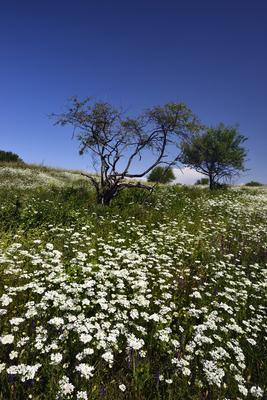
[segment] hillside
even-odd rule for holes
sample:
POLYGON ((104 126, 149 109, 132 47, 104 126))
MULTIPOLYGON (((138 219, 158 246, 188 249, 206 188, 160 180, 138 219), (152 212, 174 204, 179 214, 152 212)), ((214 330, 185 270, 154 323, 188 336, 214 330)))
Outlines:
POLYGON ((8 163, 0 163, 0 186, 26 188, 32 188, 45 186, 45 187, 49 186, 62 187, 67 185, 74 186, 82 185, 89 180, 81 175, 81 171, 75 170, 67 170, 39 165, 8 163))

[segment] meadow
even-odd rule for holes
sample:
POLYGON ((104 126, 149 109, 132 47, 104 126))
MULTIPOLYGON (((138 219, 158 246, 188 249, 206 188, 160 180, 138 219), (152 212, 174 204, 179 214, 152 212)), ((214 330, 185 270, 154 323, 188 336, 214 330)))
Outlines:
POLYGON ((100 400, 194 400, 205 399, 214 400, 267 399, 267 243, 266 238, 267 188, 230 189, 211 192, 204 188, 177 186, 158 187, 151 196, 139 190, 124 190, 110 207, 96 206, 93 190, 85 179, 71 178, 62 172, 51 174, 51 179, 42 176, 38 185, 24 173, 2 170, 2 180, 6 183, 0 187, 0 400, 100 400))

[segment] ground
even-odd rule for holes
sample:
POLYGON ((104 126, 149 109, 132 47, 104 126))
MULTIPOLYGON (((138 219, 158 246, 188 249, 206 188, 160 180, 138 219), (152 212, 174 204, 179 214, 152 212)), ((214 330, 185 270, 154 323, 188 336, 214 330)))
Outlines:
MULTIPOLYGON (((231 189, 210 193, 207 189, 181 186, 159 187, 152 196, 138 190, 123 192, 110 207, 96 206, 93 191, 86 179, 81 179, 76 172, 45 172, 52 179, 28 179, 30 172, 3 170, 0 198, 0 400, 107 399, 169 399, 247 399, 266 398, 266 355, 267 301, 266 234, 267 192, 265 187, 257 189, 231 189)), ((34 173, 39 176, 44 170, 36 168, 34 173)))

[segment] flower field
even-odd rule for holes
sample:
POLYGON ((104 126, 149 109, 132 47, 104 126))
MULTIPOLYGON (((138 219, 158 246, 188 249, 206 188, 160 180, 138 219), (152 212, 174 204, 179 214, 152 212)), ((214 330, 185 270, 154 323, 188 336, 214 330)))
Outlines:
POLYGON ((177 187, 160 188, 144 202, 146 193, 125 191, 110 207, 95 206, 91 189, 66 187, 16 188, 2 189, 0 196, 0 400, 58 400, 73 399, 77 400, 116 399, 154 400, 215 399, 227 400, 267 398, 267 257, 266 235, 267 189, 228 190, 210 193, 204 189, 177 187))

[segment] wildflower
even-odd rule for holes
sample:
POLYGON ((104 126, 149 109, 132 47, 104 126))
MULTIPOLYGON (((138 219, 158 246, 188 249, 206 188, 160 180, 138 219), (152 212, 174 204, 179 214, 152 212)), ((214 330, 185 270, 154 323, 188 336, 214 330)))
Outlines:
POLYGON ((107 351, 106 353, 102 354, 102 358, 107 362, 111 365, 110 366, 112 365, 114 357, 112 353, 113 352, 107 351))
POLYGON ((248 391, 245 386, 240 384, 241 385, 238 385, 239 392, 246 397, 248 393, 248 391))
POLYGON ((5 363, 1 363, 0 366, 0 373, 5 370, 6 364, 5 363))
POLYGON ((264 392, 263 391, 259 386, 253 386, 250 388, 250 392, 253 397, 259 398, 263 397, 264 392))
POLYGON ((145 358, 147 354, 148 353, 144 350, 140 350, 139 353, 140 357, 145 358))
POLYGON ((60 393, 65 396, 70 394, 73 393, 74 389, 74 387, 70 382, 68 377, 67 376, 63 376, 59 381, 60 393))
POLYGON ((62 361, 63 357, 62 354, 58 353, 52 353, 50 357, 51 358, 51 362, 54 364, 58 364, 62 361))
POLYGON ((192 297, 193 297, 197 299, 201 299, 202 297, 200 293, 198 292, 200 291, 195 291, 189 296, 192 297))
POLYGON ((11 351, 9 355, 9 357, 11 360, 18 357, 18 352, 16 351, 11 351))
POLYGON ((253 339, 251 338, 247 338, 247 340, 251 345, 255 346, 257 342, 253 339))
POLYGON ((24 318, 13 318, 9 321, 11 325, 13 325, 17 326, 23 322, 24 320, 24 318))
POLYGON ((120 384, 119 387, 119 388, 123 393, 126 389, 126 386, 124 384, 120 384))
POLYGON ((63 318, 57 317, 55 317, 53 318, 48 321, 48 323, 57 327, 59 327, 63 325, 64 325, 64 321, 63 318))
POLYGON ((22 382, 26 382, 25 381, 34 379, 35 375, 37 371, 41 366, 39 363, 35 365, 26 365, 24 364, 14 365, 7 368, 7 373, 11 375, 20 375, 21 377, 22 382))
POLYGON ((220 387, 222 382, 222 378, 224 377, 225 373, 223 369, 218 367, 216 363, 212 361, 206 361, 204 364, 203 369, 207 379, 210 384, 214 384, 220 387))
POLYGON ((12 298, 9 296, 5 294, 4 294, 0 297, 0 301, 1 301, 3 306, 7 306, 12 302, 12 298))
POLYGON ((94 367, 84 363, 82 363, 77 366, 76 365, 76 370, 80 372, 81 376, 88 380, 90 377, 94 377, 93 376, 94 367))
POLYGON ((77 400, 88 400, 88 397, 86 392, 84 391, 78 391, 77 394, 77 400))
POLYGON ((92 340, 92 336, 89 334, 81 334, 80 337, 80 341, 84 343, 88 343, 92 340))
POLYGON ((133 349, 136 350, 138 350, 143 347, 144 343, 144 341, 143 339, 139 339, 137 338, 132 334, 128 337, 127 343, 128 341, 128 346, 133 349))
POLYGON ((14 336, 10 334, 0 337, 0 339, 1 343, 5 345, 6 344, 12 344, 14 340, 14 336))
POLYGON ((139 314, 137 310, 135 309, 134 309, 130 311, 130 315, 132 319, 134 319, 138 318, 139 314))
POLYGON ((167 379, 164 381, 168 384, 172 384, 173 382, 173 380, 171 379, 167 379))
POLYGON ((182 374, 185 376, 190 376, 191 374, 191 372, 189 368, 185 367, 183 367, 182 370, 182 374))

